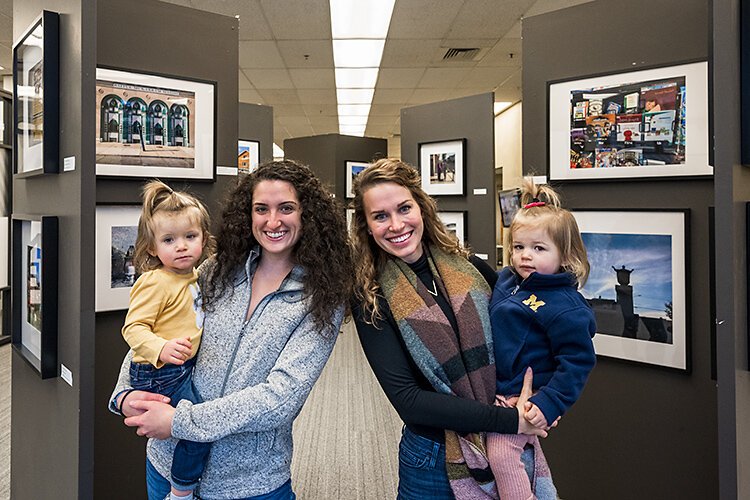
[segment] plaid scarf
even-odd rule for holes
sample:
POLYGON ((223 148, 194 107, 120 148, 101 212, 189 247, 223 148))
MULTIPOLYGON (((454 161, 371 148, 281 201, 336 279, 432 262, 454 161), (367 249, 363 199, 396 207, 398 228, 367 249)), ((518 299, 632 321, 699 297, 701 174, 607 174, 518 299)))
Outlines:
MULTIPOLYGON (((379 277, 379 284, 410 354, 421 371, 437 392, 456 396, 492 405, 495 397, 495 372, 493 346, 488 309, 491 291, 485 279, 468 260, 454 255, 450 255, 431 245, 424 248, 428 253, 428 260, 436 285, 449 302, 457 320, 458 332, 454 331, 449 321, 426 287, 405 262, 394 258, 388 260, 379 277)), ((458 500, 497 498, 494 480, 487 459, 484 433, 471 433, 464 435, 446 429, 446 469, 454 495, 458 500)))

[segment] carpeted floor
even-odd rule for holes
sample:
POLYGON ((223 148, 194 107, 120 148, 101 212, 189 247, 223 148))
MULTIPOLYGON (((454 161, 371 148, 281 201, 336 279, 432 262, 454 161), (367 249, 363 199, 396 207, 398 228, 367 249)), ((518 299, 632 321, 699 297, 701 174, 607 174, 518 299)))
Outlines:
POLYGON ((10 408, 11 400, 10 396, 11 390, 11 372, 10 365, 11 361, 10 352, 11 348, 10 343, 0 347, 0 500, 8 500, 10 497, 10 421, 11 415, 10 408))

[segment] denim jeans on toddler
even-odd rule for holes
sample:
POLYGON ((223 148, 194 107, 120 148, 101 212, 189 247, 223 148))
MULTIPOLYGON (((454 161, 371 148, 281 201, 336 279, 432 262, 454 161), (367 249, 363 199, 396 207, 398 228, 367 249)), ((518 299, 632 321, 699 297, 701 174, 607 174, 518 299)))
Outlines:
MULTIPOLYGON (((131 363, 130 370, 131 385, 133 389, 141 390, 160 394, 171 398, 171 404, 174 408, 180 400, 185 399, 197 404, 202 401, 192 382, 192 373, 196 358, 192 358, 181 365, 167 364, 158 369, 150 364, 131 363)), ((205 467, 210 449, 212 443, 207 443, 179 440, 175 448, 172 464, 171 475, 171 483, 176 489, 185 491, 195 489, 205 467)))

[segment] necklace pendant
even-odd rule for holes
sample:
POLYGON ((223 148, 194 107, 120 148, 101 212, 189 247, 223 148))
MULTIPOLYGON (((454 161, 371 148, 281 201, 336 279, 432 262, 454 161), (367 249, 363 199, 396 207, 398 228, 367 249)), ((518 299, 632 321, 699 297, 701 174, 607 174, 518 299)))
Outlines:
POLYGON ((431 289, 426 287, 427 291, 432 295, 436 297, 438 296, 436 284, 434 278, 432 281, 432 291, 431 289))

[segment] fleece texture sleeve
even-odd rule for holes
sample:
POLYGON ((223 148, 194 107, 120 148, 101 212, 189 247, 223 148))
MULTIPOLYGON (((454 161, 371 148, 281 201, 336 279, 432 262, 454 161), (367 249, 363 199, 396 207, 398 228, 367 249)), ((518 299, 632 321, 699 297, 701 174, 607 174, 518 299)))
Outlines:
POLYGON ((265 381, 225 396, 197 404, 182 399, 177 406, 173 421, 172 434, 175 438, 201 442, 215 441, 231 434, 274 430, 286 423, 290 423, 298 414, 331 353, 343 318, 343 306, 338 309, 328 330, 321 332, 315 327, 312 314, 308 314, 289 339, 265 381))
MULTIPOLYGON (((414 371, 416 367, 411 361, 400 338, 400 334, 391 321, 387 320, 377 321, 377 327, 364 321, 360 308, 355 304, 354 310, 355 323, 364 352, 375 375, 389 400, 403 421, 408 425, 424 426, 442 429, 450 429, 461 433, 474 432, 492 432, 515 434, 518 428, 518 414, 516 409, 490 406, 474 401, 425 389, 420 386, 414 371)), ((381 306, 389 316, 388 304, 381 300, 381 306)))

